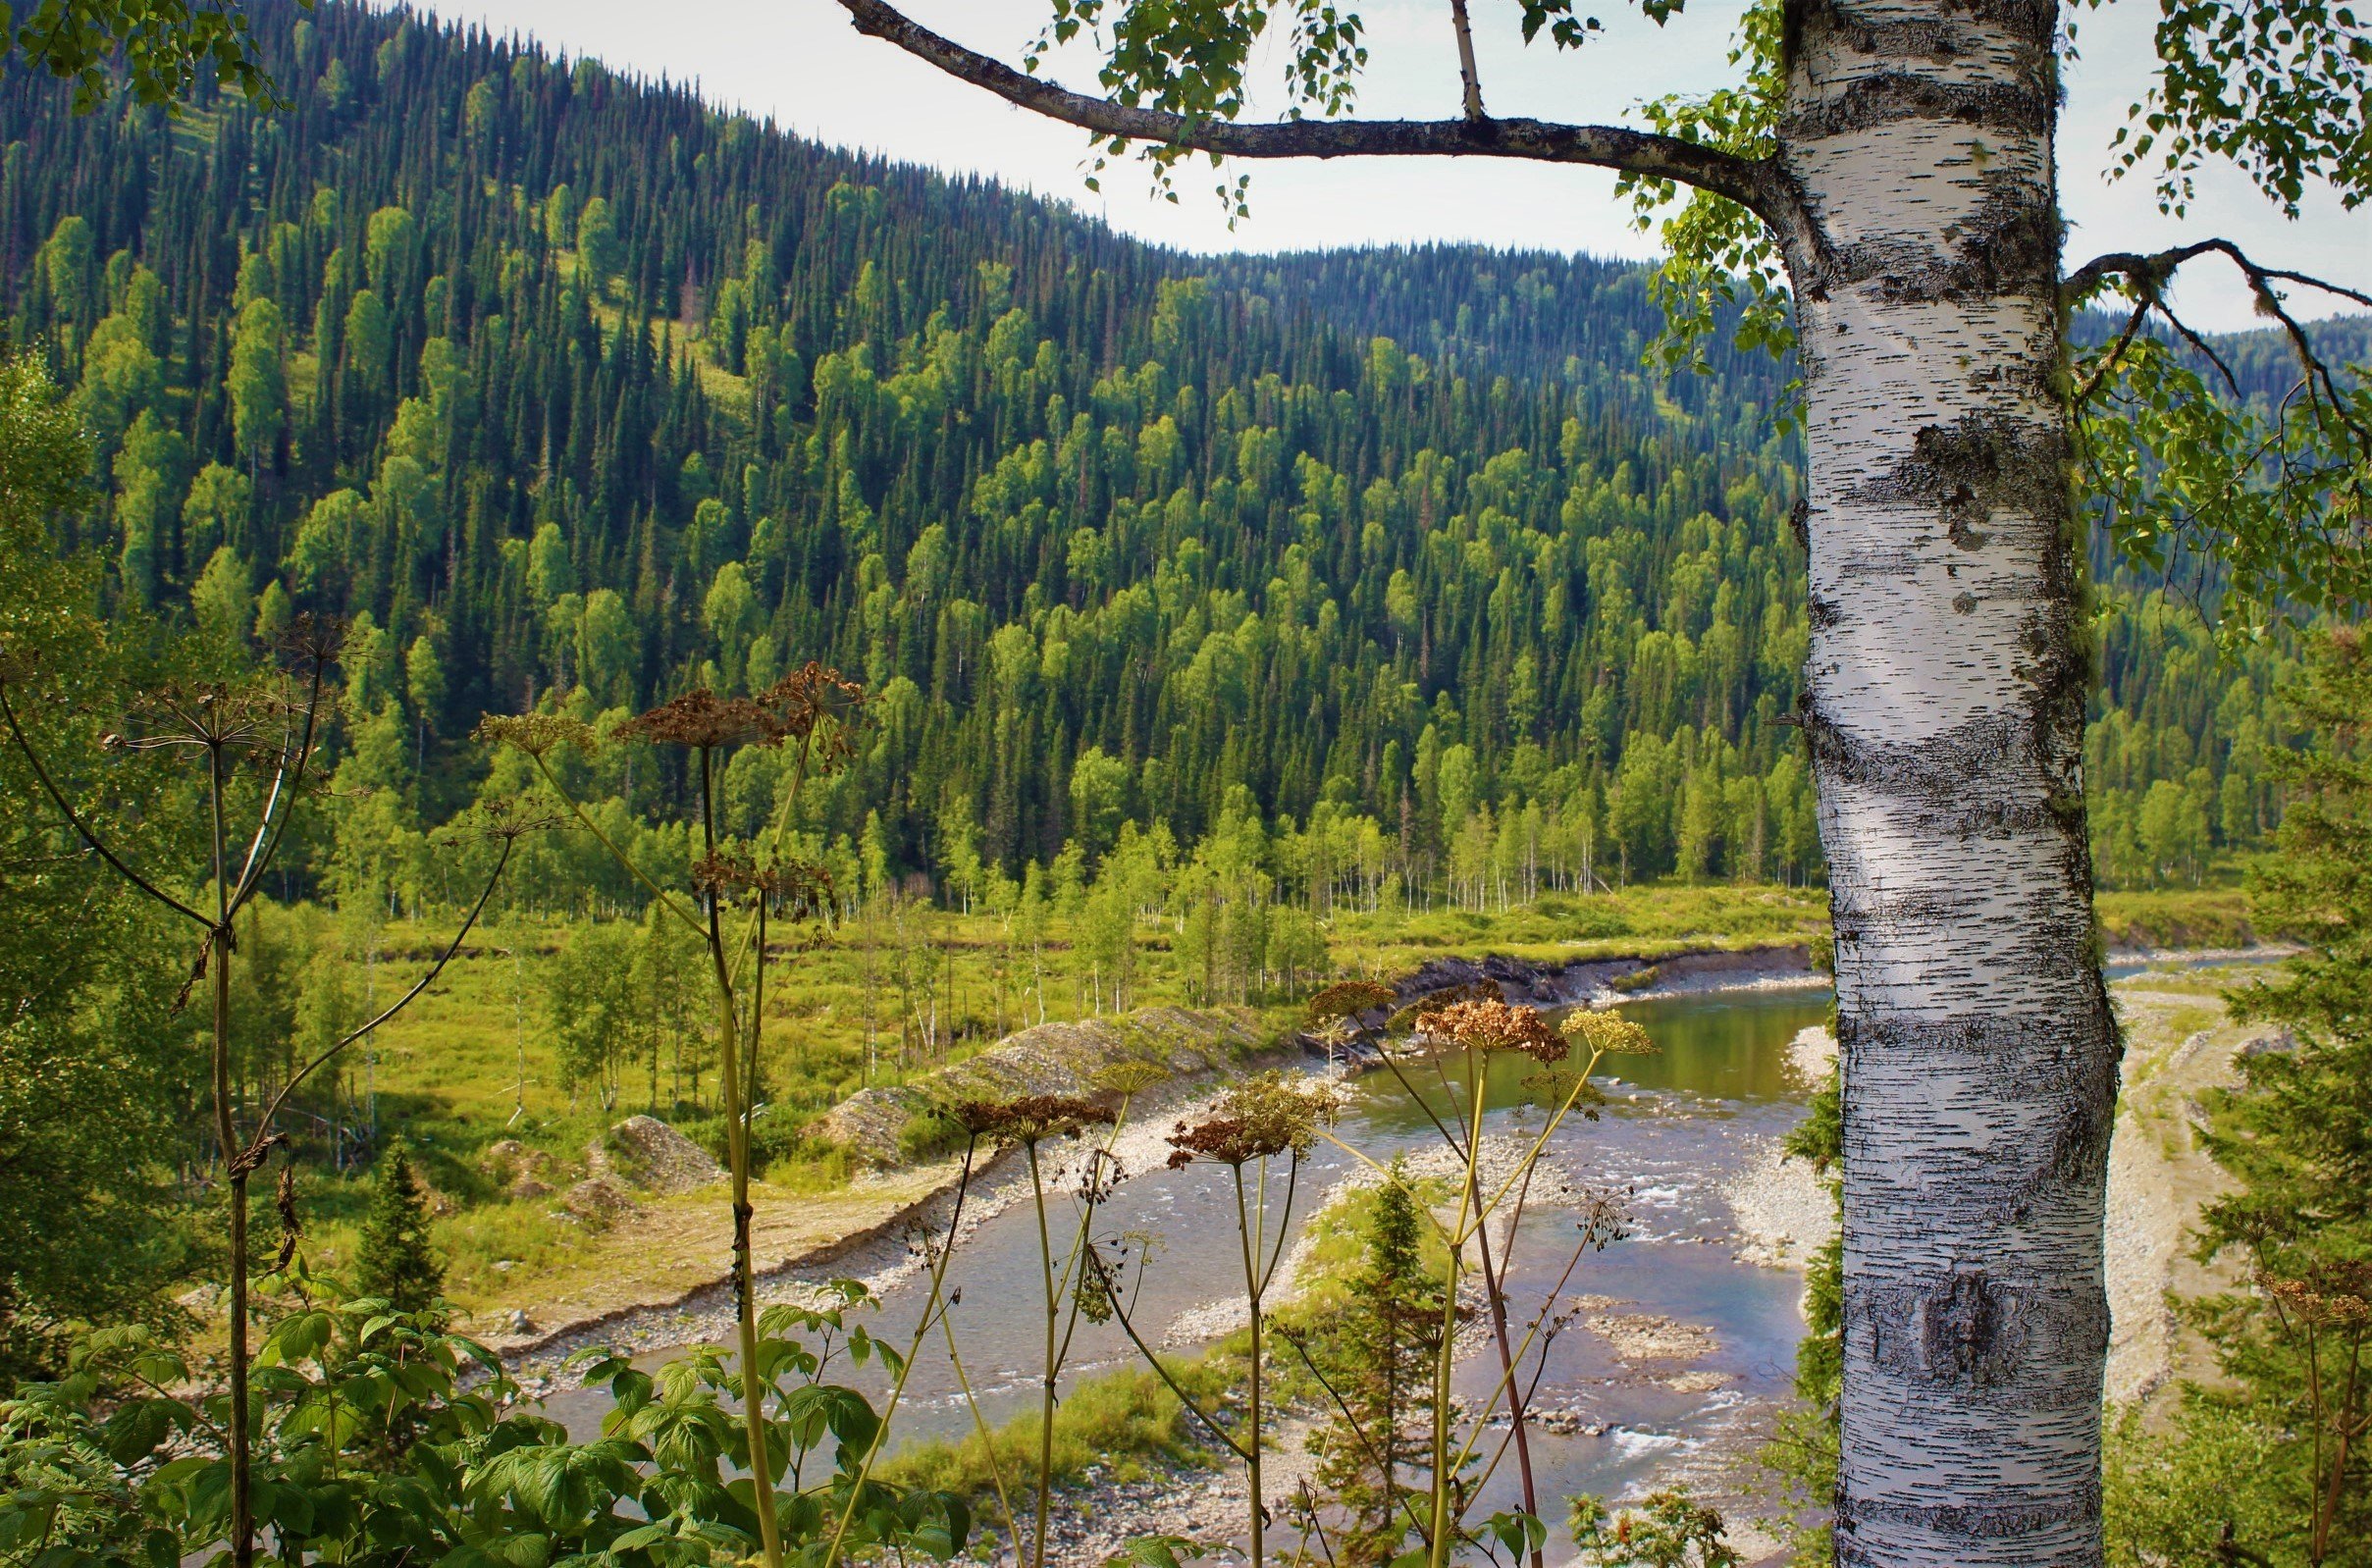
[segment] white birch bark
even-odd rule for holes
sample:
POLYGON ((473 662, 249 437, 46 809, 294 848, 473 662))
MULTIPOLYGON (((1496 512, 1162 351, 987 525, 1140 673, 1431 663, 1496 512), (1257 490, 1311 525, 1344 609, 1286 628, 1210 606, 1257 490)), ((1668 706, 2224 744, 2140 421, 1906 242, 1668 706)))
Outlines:
POLYGON ((2052 0, 1790 0, 1788 103, 1780 156, 1810 222, 1790 246, 1806 387, 1812 637, 1806 702, 1832 889, 1841 1042, 1845 1059, 1845 1362, 1836 1547, 1843 1564, 2086 1568, 2101 1561, 2098 1469, 2101 1382, 2108 1329, 2100 1241, 2118 1047, 2096 960, 2080 767, 2088 663, 2060 377, 2052 0))

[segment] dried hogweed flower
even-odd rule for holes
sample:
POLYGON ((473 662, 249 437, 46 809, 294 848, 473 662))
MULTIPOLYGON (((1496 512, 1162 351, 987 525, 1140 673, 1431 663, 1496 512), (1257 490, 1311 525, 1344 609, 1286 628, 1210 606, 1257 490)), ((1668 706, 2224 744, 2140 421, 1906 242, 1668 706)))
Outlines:
POLYGON ((1297 1157, 1306 1153, 1316 1139, 1318 1126, 1332 1123, 1340 1102, 1329 1086, 1306 1080, 1290 1080, 1277 1072, 1266 1072, 1238 1083, 1222 1096, 1212 1115, 1197 1124, 1179 1123, 1167 1140, 1174 1149, 1167 1162, 1170 1169, 1182 1169, 1197 1161, 1236 1166, 1289 1152, 1297 1157))
POLYGON ((971 1100, 956 1107, 956 1120, 973 1136, 1005 1143, 1032 1146, 1058 1136, 1077 1136, 1087 1125, 1114 1123, 1116 1111, 1103 1101, 1077 1096, 1035 1095, 1001 1101, 971 1100))
POLYGON ((139 697, 124 729, 100 738, 106 749, 135 753, 178 750, 262 758, 267 766, 288 760, 297 742, 296 727, 306 708, 276 684, 233 684, 209 681, 170 684, 139 697))
POLYGON ((1364 1012, 1390 1006, 1396 998, 1396 993, 1389 987, 1373 981, 1355 979, 1332 983, 1311 997, 1305 1007, 1305 1015, 1312 1023, 1348 1018, 1364 1012))
POLYGON ((2316 1264, 2293 1274, 2279 1274, 2259 1269, 2254 1282, 2299 1322, 2315 1328, 2354 1329, 2372 1325, 2372 1261, 2341 1260, 2316 1264))
POLYGON ((281 651, 313 666, 325 666, 337 660, 342 651, 347 628, 344 618, 306 611, 296 615, 275 640, 281 651))
POLYGON ((448 843, 475 839, 501 842, 567 825, 567 815, 533 796, 511 797, 494 796, 483 799, 432 836, 448 843))
POLYGON ((1560 1031, 1576 1048, 1596 1054, 1610 1055, 1655 1055, 1660 1051, 1642 1025, 1615 1013, 1582 1009, 1567 1015, 1560 1026, 1560 1031))
POLYGON ((1555 1064, 1570 1053, 1566 1042, 1544 1022, 1536 1010, 1497 1000, 1462 1001, 1419 1016, 1416 1024, 1418 1032, 1470 1049, 1519 1052, 1545 1064, 1555 1064))
POLYGON ((613 733, 617 738, 691 749, 711 749, 745 741, 768 739, 758 705, 746 699, 724 699, 706 688, 697 688, 624 722, 613 733))
POLYGON ((523 714, 484 714, 473 734, 480 743, 497 746, 508 746, 532 758, 541 758, 565 746, 589 753, 597 749, 600 741, 592 727, 575 718, 552 712, 534 712, 523 714))
POLYGON ((751 700, 764 736, 768 742, 820 740, 811 761, 827 766, 851 756, 850 734, 868 698, 861 684, 817 661, 812 661, 789 673, 751 700))
POLYGON ((827 907, 835 889, 828 867, 792 857, 760 864, 745 849, 729 845, 695 862, 691 869, 695 885, 705 892, 741 894, 767 901, 771 906, 813 911, 827 907))

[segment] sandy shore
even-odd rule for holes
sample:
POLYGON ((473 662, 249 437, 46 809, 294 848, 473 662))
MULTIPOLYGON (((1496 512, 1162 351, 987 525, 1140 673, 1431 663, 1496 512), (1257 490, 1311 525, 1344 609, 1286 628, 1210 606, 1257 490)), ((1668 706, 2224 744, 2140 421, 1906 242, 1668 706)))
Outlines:
MULTIPOLYGON (((2147 1400, 2180 1377, 2207 1370, 2168 1303, 2169 1292, 2190 1295, 2223 1283, 2221 1274, 2188 1258, 2186 1242, 2203 1205, 2226 1187, 2225 1179, 2199 1141, 2204 1091, 2236 1082, 2239 1053, 2267 1039, 2271 1031, 2236 1026, 2212 992, 2168 988, 2166 973, 2146 970, 2112 983, 2111 996, 2126 1033, 2123 1084, 2111 1149, 2105 1236, 2106 1276, 2112 1326, 2105 1392, 2114 1403, 2147 1400)), ((1834 1207, 1824 1182, 1770 1139, 1724 1187, 1738 1235, 1737 1257, 1760 1265, 1798 1270, 1835 1231, 1834 1207)), ((2115 960, 2188 968, 2224 962, 2259 963, 2285 955, 2285 948, 2117 953, 2115 960)), ((1790 1072, 1808 1087, 1825 1080, 1835 1061, 1836 1043, 1825 1028, 1803 1030, 1790 1045, 1790 1072)))
MULTIPOLYGON (((915 1196, 917 1172, 858 1177, 849 1189, 852 1196, 878 1190, 888 1213, 867 1232, 785 1260, 758 1275, 760 1304, 810 1299, 815 1287, 828 1280, 853 1279, 881 1293, 927 1267, 922 1236, 941 1237, 954 1221, 958 1246, 987 1221, 1030 1198, 1028 1166, 1018 1151, 1006 1151, 975 1171, 956 1212, 961 1164, 948 1161, 922 1173, 928 1184, 915 1196)), ((677 1346, 721 1340, 732 1333, 735 1315, 728 1282, 718 1281, 683 1301, 624 1311, 544 1337, 505 1356, 513 1372, 533 1393, 553 1391, 560 1363, 585 1345, 608 1345, 638 1354, 677 1346)), ((1074 1184, 1091 1153, 1107 1147, 1129 1176, 1160 1165, 1170 1152, 1166 1139, 1176 1122, 1202 1115, 1222 1092, 1206 1081, 1141 1095, 1116 1135, 1057 1141, 1040 1147, 1040 1166, 1049 1194, 1074 1184)))

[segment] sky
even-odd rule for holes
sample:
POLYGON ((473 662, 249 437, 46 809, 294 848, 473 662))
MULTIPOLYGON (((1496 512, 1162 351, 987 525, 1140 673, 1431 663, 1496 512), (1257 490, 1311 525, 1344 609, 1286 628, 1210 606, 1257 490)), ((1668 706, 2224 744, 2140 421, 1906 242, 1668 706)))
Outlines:
MULTIPOLYGON (((1654 235, 1637 232, 1607 172, 1494 159, 1296 161, 1251 165, 1251 218, 1230 229, 1201 163, 1181 172, 1177 205, 1155 198, 1139 165, 1117 166, 1089 192, 1085 133, 1021 111, 855 31, 833 0, 427 0, 433 13, 533 37, 571 56, 590 55, 615 70, 696 83, 706 97, 824 142, 993 179, 1072 204, 1142 238, 1195 251, 1277 251, 1435 239, 1639 258, 1655 255, 1654 235)), ((2156 6, 2126 1, 2081 17, 2062 128, 2061 180, 2071 267, 2101 251, 2159 247, 2218 235, 2237 239, 2256 260, 2372 291, 2372 205, 2348 214, 2329 191, 2313 190, 2293 222, 2232 169, 2210 166, 2187 219, 2160 214, 2149 179, 2107 180, 2109 140, 2146 85, 2156 6)), ((1479 73, 1489 112, 1572 122, 1638 124, 1637 104, 1667 92, 1705 92, 1732 78, 1725 52, 1745 0, 1698 0, 1660 29, 1618 0, 1602 0, 1608 32, 1577 53, 1522 45, 1515 0, 1474 0, 1479 73)), ((1380 117, 1447 118, 1457 113, 1458 87, 1447 5, 1440 0, 1365 0, 1371 55, 1357 112, 1380 117)), ((1015 63, 1049 11, 1045 0, 910 0, 908 15, 963 42, 1015 63)), ((2237 272, 2218 261, 2194 261, 2179 275, 2173 298, 2188 320, 2208 331, 2258 326, 2237 272)), ((1093 87, 1092 59, 1076 50, 1054 58, 1048 73, 1072 86, 1093 87)), ((2308 318, 2353 307, 2300 291, 2293 302, 2308 318)), ((1253 109, 1274 116, 1282 91, 1253 109)), ((1273 61, 1263 84, 1282 78, 1273 61)))

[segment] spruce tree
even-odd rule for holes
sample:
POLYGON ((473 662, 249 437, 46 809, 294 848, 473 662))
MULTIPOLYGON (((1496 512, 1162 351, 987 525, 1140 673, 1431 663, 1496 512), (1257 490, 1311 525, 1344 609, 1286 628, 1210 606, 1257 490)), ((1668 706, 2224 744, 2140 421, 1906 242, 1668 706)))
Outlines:
POLYGON ((362 1228, 356 1263, 356 1281, 363 1295, 386 1298, 395 1310, 410 1313, 425 1311, 441 1298, 445 1270, 430 1246, 427 1203, 413 1171, 407 1145, 396 1139, 383 1157, 362 1228))
POLYGON ((2274 771, 2293 792, 2277 838, 2279 852, 2252 881, 2251 915, 2260 928, 2291 934, 2306 948, 2284 976, 2243 987, 2228 998, 2238 1019, 2281 1022, 2293 1043, 2242 1056, 2242 1085, 2220 1101, 2209 1148, 2240 1187, 2206 1207, 2200 1253, 2228 1252, 2245 1262, 2253 1288, 2199 1303, 2195 1318, 2211 1333, 2239 1404, 2283 1439, 2258 1459, 2256 1483, 2280 1493, 2281 1545, 2313 1564, 2372 1562, 2372 645, 2358 629, 2326 633, 2310 657, 2311 678, 2291 696, 2292 707, 2316 730, 2312 747, 2275 756, 2274 771))
POLYGON ((1326 1347, 1327 1380, 1337 1402, 1334 1419, 1311 1436, 1319 1489, 1347 1515, 1336 1545, 1344 1564, 1386 1564, 1397 1558, 1410 1532, 1412 1517, 1402 1499, 1422 1492, 1411 1483, 1426 1449, 1420 1434, 1429 1409, 1430 1370, 1438 1342, 1441 1302, 1420 1255, 1420 1218, 1397 1161, 1391 1179, 1381 1185, 1364 1230, 1365 1257, 1337 1333, 1326 1347))

